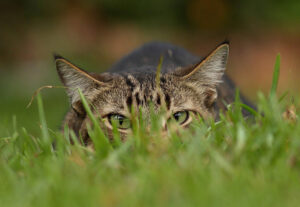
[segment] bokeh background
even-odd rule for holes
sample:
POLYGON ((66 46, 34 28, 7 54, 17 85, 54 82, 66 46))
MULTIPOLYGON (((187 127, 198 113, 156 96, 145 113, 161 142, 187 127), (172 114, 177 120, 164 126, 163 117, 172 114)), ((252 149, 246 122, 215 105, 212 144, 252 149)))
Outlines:
MULTIPOLYGON (((39 129, 36 102, 28 110, 26 106, 35 90, 44 85, 60 85, 56 72, 52 56, 53 52, 59 53, 83 68, 90 71, 105 71, 110 65, 135 48, 146 42, 155 40, 170 42, 179 45, 200 56, 204 56, 218 44, 225 39, 229 39, 231 43, 229 63, 227 72, 250 100, 256 101, 257 91, 267 92, 270 88, 274 63, 277 54, 281 53, 281 71, 279 83, 279 94, 288 91, 291 96, 296 96, 300 88, 300 0, 294 0, 182 0, 154 0, 150 1, 140 0, 65 0, 38 1, 32 0, 1 0, 0 5, 0 132, 9 133, 14 126, 24 127, 32 133, 37 133, 39 129)), ((68 101, 63 89, 45 89, 42 93, 49 127, 54 130, 58 130, 62 119, 68 108, 68 101)))

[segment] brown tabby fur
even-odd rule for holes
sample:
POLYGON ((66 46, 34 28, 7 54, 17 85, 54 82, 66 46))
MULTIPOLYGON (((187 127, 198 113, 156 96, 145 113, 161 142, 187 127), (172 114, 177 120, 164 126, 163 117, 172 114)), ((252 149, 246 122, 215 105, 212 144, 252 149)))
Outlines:
MULTIPOLYGON (((226 110, 226 104, 233 103, 235 91, 235 87, 227 76, 223 75, 225 71, 229 48, 229 44, 226 42, 221 44, 206 57, 202 59, 191 54, 182 48, 169 44, 152 42, 145 45, 129 54, 114 65, 108 72, 100 74, 89 73, 77 67, 61 56, 55 56, 57 70, 61 80, 66 87, 71 103, 72 108, 67 114, 62 125, 66 125, 78 135, 82 136, 85 143, 89 145, 90 141, 87 131, 87 124, 91 124, 90 120, 87 116, 78 94, 78 87, 82 91, 88 101, 95 116, 99 116, 104 119, 104 123, 101 127, 107 131, 110 138, 112 138, 112 127, 107 117, 111 114, 119 114, 127 117, 131 117, 131 109, 138 110, 142 110, 143 118, 146 123, 150 124, 150 118, 151 104, 156 114, 162 107, 166 107, 166 111, 163 124, 165 125, 167 121, 175 113, 179 111, 188 111, 193 114, 197 114, 206 119, 210 117, 215 118, 220 110, 226 110), (156 72, 161 55, 163 59, 158 81, 156 79, 156 72)), ((130 130, 119 129, 124 139, 130 130)), ((188 126, 190 120, 182 126, 184 127, 188 126)))

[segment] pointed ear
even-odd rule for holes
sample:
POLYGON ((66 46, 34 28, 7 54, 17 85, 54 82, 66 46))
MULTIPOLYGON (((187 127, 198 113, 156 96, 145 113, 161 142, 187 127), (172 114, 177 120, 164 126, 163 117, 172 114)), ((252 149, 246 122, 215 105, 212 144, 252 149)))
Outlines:
POLYGON ((210 85, 214 87, 216 87, 221 81, 222 83, 222 77, 225 71, 226 67, 229 50, 229 44, 227 43, 222 43, 205 58, 199 63, 191 67, 185 68, 181 68, 177 69, 174 73, 174 75, 179 76, 184 79, 188 81, 195 81, 199 83, 199 84, 210 85))
POLYGON ((94 94, 94 92, 98 90, 100 86, 106 86, 106 83, 101 81, 99 77, 89 73, 81 69, 70 62, 61 56, 55 55, 54 57, 55 59, 57 71, 62 82, 66 88, 67 93, 70 99, 72 106, 77 106, 79 101, 80 103, 80 98, 78 93, 78 89, 80 89, 87 98, 88 98, 94 94))

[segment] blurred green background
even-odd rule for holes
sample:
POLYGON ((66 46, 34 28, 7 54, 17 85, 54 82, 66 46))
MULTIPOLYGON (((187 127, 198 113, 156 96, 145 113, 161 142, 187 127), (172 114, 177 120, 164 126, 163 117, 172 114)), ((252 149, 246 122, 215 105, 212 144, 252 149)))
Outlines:
MULTIPOLYGON (((72 61, 76 64, 90 71, 104 71, 113 63, 130 51, 146 42, 154 40, 165 41, 179 45, 200 56, 204 56, 218 44, 225 39, 229 39, 231 43, 229 63, 227 72, 246 95, 252 100, 256 99, 257 90, 268 91, 271 84, 272 71, 276 55, 280 51, 282 59, 279 92, 289 91, 291 95, 296 95, 300 88, 299 82, 300 60, 300 0, 283 1, 277 0, 267 0, 263 1, 253 0, 154 0, 150 1, 140 0, 128 0, 124 1, 110 0, 66 0, 39 1, 31 0, 17 0, 13 1, 3 0, 0 5, 0 136, 5 136, 12 131, 14 115, 18 125, 27 128, 33 135, 39 131, 37 109, 35 102, 28 110, 26 107, 34 91, 43 85, 60 85, 56 72, 52 56, 53 52, 59 53, 72 61)), ((68 101, 63 89, 44 89, 43 94, 46 114, 49 126, 52 130, 58 130, 62 119, 68 108, 68 101)))

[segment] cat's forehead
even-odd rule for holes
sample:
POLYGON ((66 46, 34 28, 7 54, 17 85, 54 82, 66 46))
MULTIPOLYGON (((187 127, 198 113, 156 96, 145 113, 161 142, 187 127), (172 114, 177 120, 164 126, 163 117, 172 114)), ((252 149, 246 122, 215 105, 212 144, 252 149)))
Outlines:
POLYGON ((148 72, 144 73, 124 74, 115 76, 115 77, 110 87, 99 91, 93 102, 99 108, 116 110, 120 109, 125 110, 131 107, 132 105, 140 107, 144 109, 149 109, 151 103, 157 110, 164 102, 170 107, 170 95, 166 94, 166 91, 162 90, 164 89, 161 84, 157 84, 156 79, 155 73, 148 72))
POLYGON ((143 110, 143 116, 148 117, 154 108, 154 112, 159 112, 161 109, 166 110, 170 113, 174 113, 177 111, 189 110, 194 111, 202 111, 202 93, 199 89, 195 89, 192 85, 186 84, 186 82, 177 77, 175 77, 169 74, 160 74, 159 78, 157 78, 155 73, 145 72, 146 73, 141 73, 119 74, 113 78, 112 82, 109 87, 100 89, 92 102, 96 109, 97 108, 101 115, 114 114, 121 114, 125 116, 130 115, 132 107, 138 110, 143 110))
POLYGON ((144 72, 127 73, 122 74, 122 77, 125 79, 127 84, 130 85, 136 86, 141 85, 150 85, 155 82, 155 73, 150 71, 142 71, 144 72))
POLYGON ((147 105, 150 101, 153 102, 157 103, 159 106, 161 101, 160 100, 162 95, 160 94, 162 93, 158 84, 156 80, 155 73, 150 72, 147 72, 143 73, 125 74, 123 77, 125 81, 127 88, 128 91, 129 89, 129 94, 127 95, 131 96, 133 102, 137 105, 147 105))

